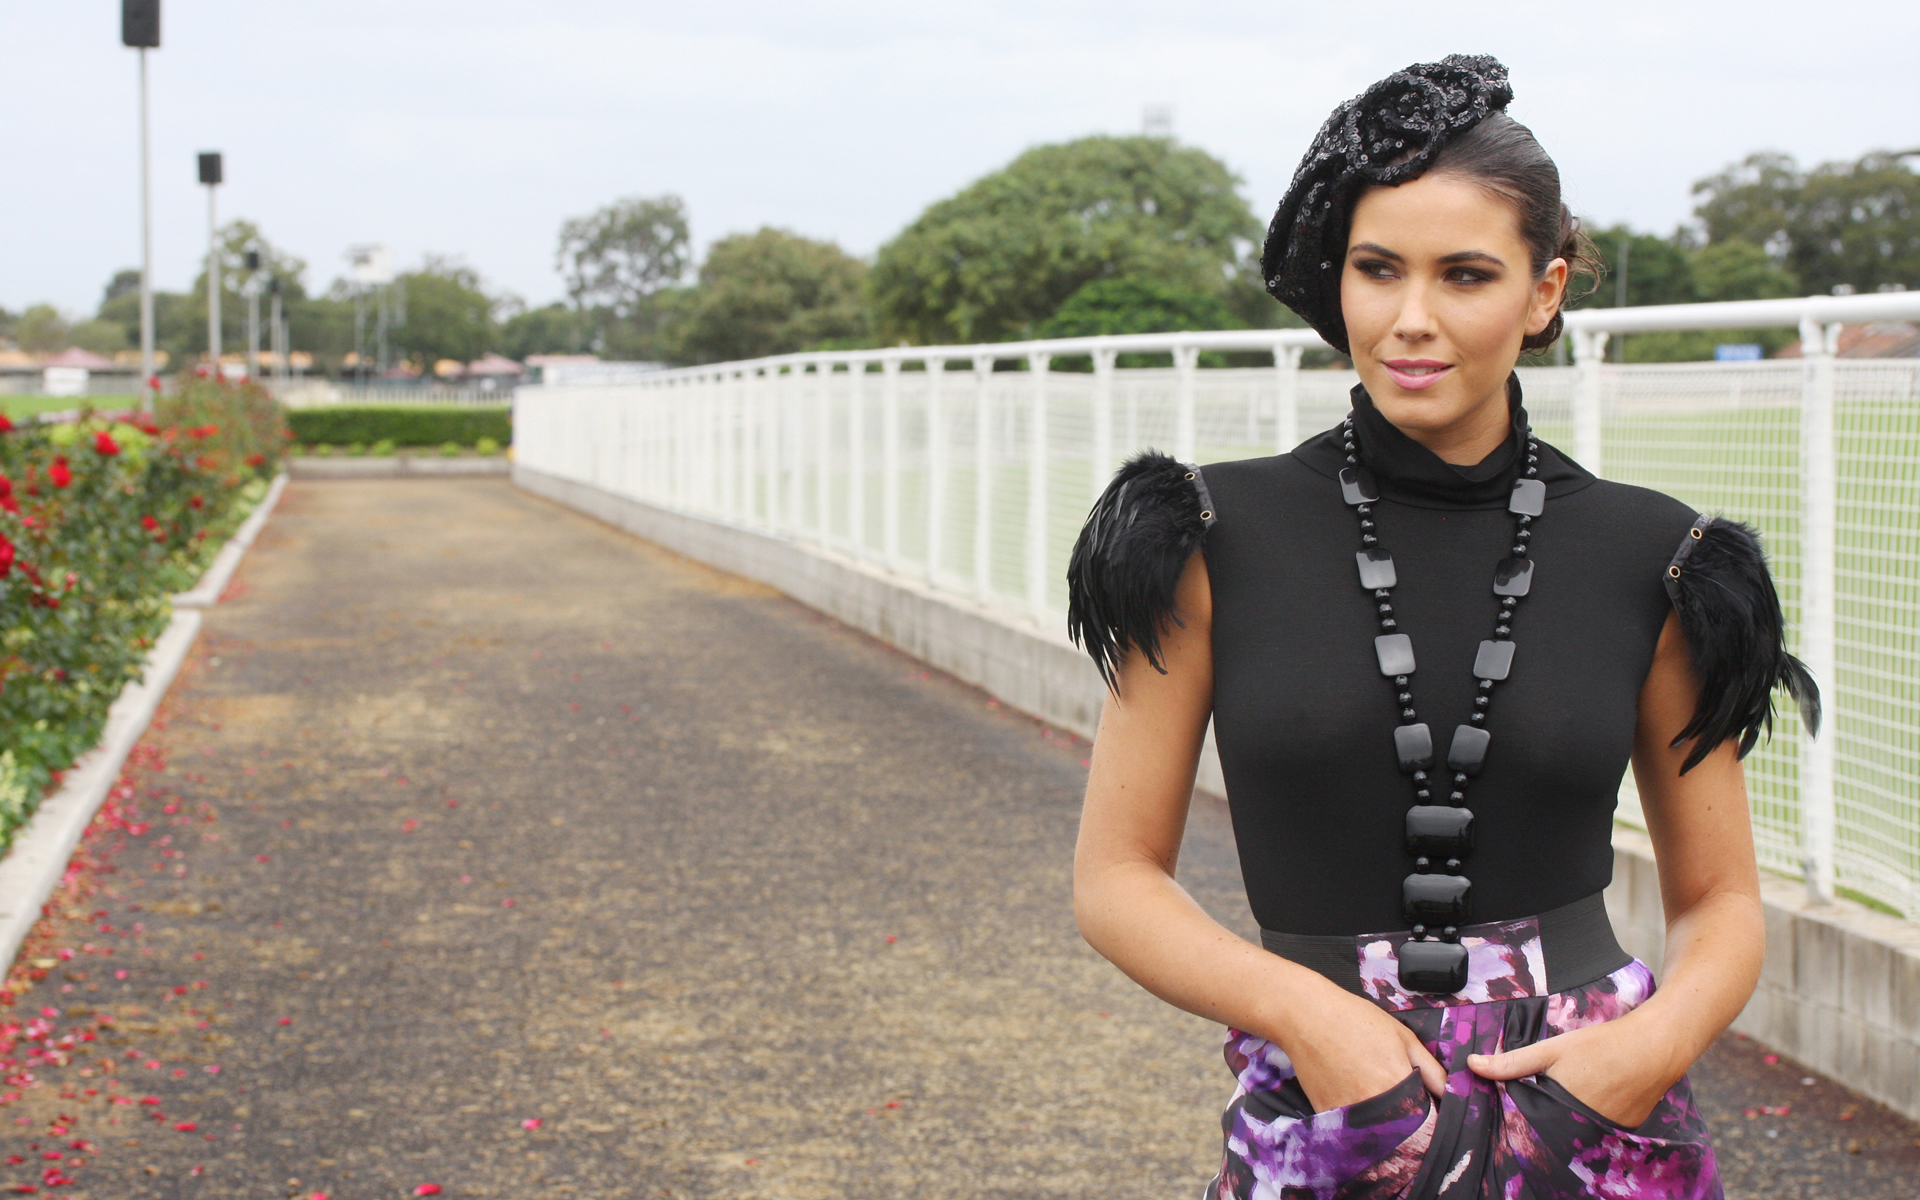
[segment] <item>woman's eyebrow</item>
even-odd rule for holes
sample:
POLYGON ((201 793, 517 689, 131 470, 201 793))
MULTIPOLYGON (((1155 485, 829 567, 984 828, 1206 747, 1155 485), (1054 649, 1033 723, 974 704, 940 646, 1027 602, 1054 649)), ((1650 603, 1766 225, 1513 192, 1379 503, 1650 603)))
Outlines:
POLYGON ((1453 265, 1470 262, 1483 262, 1504 268, 1506 264, 1498 257, 1485 251, 1469 249, 1442 256, 1438 261, 1445 265, 1453 265))
POLYGON ((1404 256, 1376 243, 1362 242, 1353 245, 1349 250, 1349 256, 1359 253, 1371 253, 1398 262, 1405 262, 1404 256))

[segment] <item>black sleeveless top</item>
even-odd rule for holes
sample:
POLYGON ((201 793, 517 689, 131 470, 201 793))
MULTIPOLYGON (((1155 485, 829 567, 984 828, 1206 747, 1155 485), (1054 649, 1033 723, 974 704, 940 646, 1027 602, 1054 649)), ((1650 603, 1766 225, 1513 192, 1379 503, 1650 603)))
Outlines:
MULTIPOLYGON (((1393 754, 1397 688, 1376 668, 1374 602, 1355 575, 1359 527, 1336 482, 1345 457, 1337 430, 1319 435, 1285 455, 1206 466, 1202 474, 1212 507, 1203 550, 1211 583, 1215 729, 1249 901, 1261 927, 1294 934, 1353 935, 1402 929, 1401 880, 1412 865, 1400 842, 1412 791, 1393 754)), ((1513 674, 1494 693, 1486 724, 1492 738, 1483 771, 1467 790, 1478 833, 1470 865, 1476 922, 1542 913, 1597 892, 1612 879, 1611 822, 1636 730, 1638 697, 1671 605, 1662 576, 1695 521, 1694 510, 1655 491, 1599 479, 1544 443, 1538 467, 1549 497, 1530 546, 1536 577, 1513 626, 1513 674)), ((1523 453, 1516 434, 1476 467, 1451 467, 1388 422, 1357 387, 1355 418, 1361 454, 1378 479, 1377 534, 1396 562, 1395 616, 1416 650, 1415 703, 1441 746, 1472 710, 1474 653, 1496 624, 1492 572, 1512 541, 1513 523, 1505 505, 1523 453)), ((1526 419, 1513 389, 1514 429, 1526 419)))

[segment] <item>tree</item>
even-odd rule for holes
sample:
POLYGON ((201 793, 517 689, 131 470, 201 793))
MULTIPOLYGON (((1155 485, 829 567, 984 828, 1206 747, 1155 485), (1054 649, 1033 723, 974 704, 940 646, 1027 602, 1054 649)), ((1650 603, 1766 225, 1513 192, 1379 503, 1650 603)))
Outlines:
POLYGON ((1095 279, 1078 289, 1040 330, 1044 337, 1069 337, 1235 328, 1241 326, 1219 294, 1175 288, 1152 279, 1095 279))
POLYGON ((1101 136, 1028 150, 1008 166, 931 207, 878 252, 870 289, 882 338, 923 343, 999 340, 1031 335, 1085 284, 1103 278, 1151 279, 1184 291, 1223 294, 1244 274, 1259 275, 1250 255, 1262 231, 1227 167, 1209 154, 1162 138, 1101 136))
POLYGON ((494 319, 495 301, 487 295, 477 271, 448 257, 428 256, 420 270, 400 275, 396 281, 406 304, 404 317, 389 335, 400 356, 420 361, 425 370, 441 359, 453 359, 465 363, 479 358, 490 349, 497 334, 494 319))
POLYGON ((15 337, 20 348, 29 353, 45 354, 58 352, 71 344, 71 326, 53 305, 43 303, 28 307, 20 316, 15 326, 15 337))
POLYGON ((695 286, 680 305, 670 328, 675 357, 688 362, 727 361, 809 349, 830 342, 843 346, 865 342, 871 332, 863 298, 867 267, 831 242, 813 240, 782 230, 765 227, 754 233, 731 235, 711 245, 695 286))
POLYGON ((1738 240, 1764 249, 1808 291, 1829 292, 1841 287, 1864 292, 1892 286, 1920 287, 1920 178, 1898 156, 1876 151, 1854 162, 1829 162, 1803 173, 1791 157, 1777 152, 1759 153, 1695 184, 1696 210, 1710 245, 1738 240))
POLYGON ((568 293, 578 307, 606 306, 623 319, 631 319, 652 294, 683 279, 688 269, 690 235, 683 200, 670 194, 652 198, 633 197, 617 201, 587 216, 564 221, 560 233, 555 265, 565 277, 568 293))
POLYGON ((1700 298, 1696 291, 1686 237, 1678 233, 1670 238, 1634 231, 1622 224, 1589 232, 1606 270, 1598 287, 1580 306, 1596 308, 1612 307, 1619 303, 1623 277, 1625 284, 1625 305, 1634 307, 1665 304, 1693 303, 1700 298))
POLYGON ((519 361, 536 354, 579 354, 595 350, 597 331, 591 317, 558 301, 542 307, 516 312, 502 322, 498 339, 501 352, 519 361))

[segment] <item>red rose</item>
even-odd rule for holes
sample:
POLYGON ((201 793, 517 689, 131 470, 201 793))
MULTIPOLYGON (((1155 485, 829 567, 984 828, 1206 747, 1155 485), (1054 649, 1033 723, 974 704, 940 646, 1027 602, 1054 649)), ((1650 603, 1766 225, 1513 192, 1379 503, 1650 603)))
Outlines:
POLYGON ((201 509, 204 504, 203 498, 198 494, 191 496, 189 501, 190 507, 195 510, 201 509))
POLYGON ((98 431, 94 437, 94 450, 104 456, 117 456, 120 452, 120 447, 106 431, 98 431))
POLYGON ((50 480, 57 489, 64 489, 72 483, 72 473, 65 456, 57 456, 48 472, 50 480))
POLYGON ((159 523, 156 518, 151 515, 145 515, 140 520, 140 524, 150 532, 159 528, 159 523))
POLYGON ((15 427, 13 423, 4 413, 0 413, 0 433, 11 432, 15 427))
POLYGON ((249 466, 258 467, 263 465, 266 460, 264 453, 257 452, 247 457, 246 461, 249 466))
POLYGON ((0 509, 15 513, 19 513, 19 506, 13 495, 13 486, 11 480, 4 475, 0 473, 0 509))
POLYGON ((3 576, 9 572, 14 564, 16 552, 14 545, 2 535, 0 535, 0 576, 3 576))

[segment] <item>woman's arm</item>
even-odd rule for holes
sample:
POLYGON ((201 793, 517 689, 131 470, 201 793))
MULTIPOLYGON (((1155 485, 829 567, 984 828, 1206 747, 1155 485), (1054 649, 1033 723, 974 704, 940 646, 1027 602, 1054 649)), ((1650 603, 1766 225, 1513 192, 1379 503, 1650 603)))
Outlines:
POLYGON ((1434 1094, 1444 1090, 1445 1073, 1412 1033, 1372 1003, 1345 991, 1322 976, 1248 943, 1213 920, 1173 879, 1212 698, 1211 597, 1204 559, 1195 553, 1181 576, 1176 596, 1177 622, 1170 622, 1162 641, 1164 676, 1136 652, 1126 655, 1099 724, 1076 852, 1074 899, 1079 928, 1093 947, 1151 993, 1186 1011, 1269 1039, 1288 1052, 1310 1101, 1321 1111, 1384 1093, 1417 1068, 1434 1094))
POLYGON ((1667 927, 1663 980, 1654 997, 1621 1019, 1548 1039, 1510 1053, 1471 1057, 1469 1066, 1484 1077, 1503 1080, 1546 1072, 1599 1112, 1631 1128, 1644 1121, 1664 1094, 1741 1011, 1757 981, 1764 949, 1764 932, 1744 777, 1733 740, 1723 743, 1684 776, 1679 772, 1691 742, 1674 749, 1668 743, 1693 715, 1699 691, 1678 620, 1669 615, 1640 697, 1633 769, 1656 856, 1667 927))

